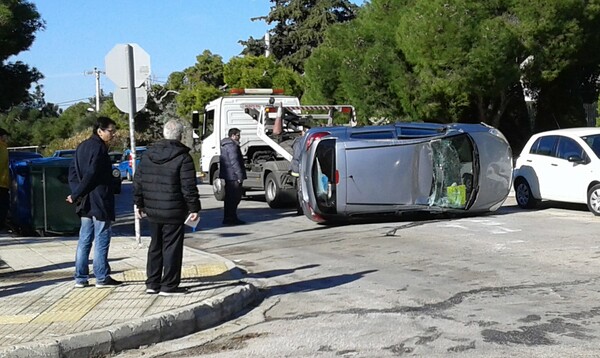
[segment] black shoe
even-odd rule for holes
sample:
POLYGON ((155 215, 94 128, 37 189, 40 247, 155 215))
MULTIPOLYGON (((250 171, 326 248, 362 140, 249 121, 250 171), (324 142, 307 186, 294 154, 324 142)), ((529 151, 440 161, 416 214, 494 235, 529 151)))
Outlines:
POLYGON ((110 288, 119 286, 123 284, 123 282, 116 280, 110 277, 107 277, 104 281, 100 282, 96 282, 95 288, 110 288))
POLYGON ((167 291, 165 291, 161 290, 158 294, 160 296, 173 296, 184 295, 188 293, 189 291, 189 289, 185 287, 178 287, 167 291))

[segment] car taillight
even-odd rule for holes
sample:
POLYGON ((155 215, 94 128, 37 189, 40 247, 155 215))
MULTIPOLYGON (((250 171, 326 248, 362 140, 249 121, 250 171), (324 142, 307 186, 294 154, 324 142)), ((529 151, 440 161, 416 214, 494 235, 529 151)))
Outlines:
POLYGON ((339 184, 339 171, 337 170, 335 170, 335 180, 334 182, 336 185, 339 184))
POLYGON ((314 211, 312 207, 311 207, 309 203, 308 206, 311 218, 314 221, 320 223, 325 221, 325 219, 314 211))
POLYGON ((129 167, 132 167, 132 157, 130 153, 128 156, 128 163, 129 167))
POLYGON ((330 134, 329 132, 316 132, 310 134, 306 141, 306 150, 308 151, 313 143, 330 134))

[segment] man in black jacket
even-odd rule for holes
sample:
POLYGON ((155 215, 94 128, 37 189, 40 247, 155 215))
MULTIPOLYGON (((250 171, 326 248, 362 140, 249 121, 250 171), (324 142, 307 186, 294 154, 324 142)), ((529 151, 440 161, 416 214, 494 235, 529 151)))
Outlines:
POLYGON ((219 172, 221 178, 225 180, 224 218, 223 225, 240 225, 246 223, 237 217, 237 208, 241 200, 243 189, 242 185, 243 180, 247 178, 242 154, 239 146, 239 142, 241 135, 241 131, 237 128, 231 128, 228 132, 228 137, 221 140, 221 148, 219 172))
POLYGON ((167 296, 183 294, 187 293, 187 288, 180 287, 184 237, 184 223, 189 216, 190 220, 195 221, 201 208, 198 191, 196 184, 196 172, 192 157, 189 153, 190 149, 180 142, 183 134, 183 125, 175 120, 169 120, 165 125, 163 131, 164 139, 157 142, 146 151, 134 176, 134 202, 137 207, 136 215, 140 218, 146 213, 150 224, 151 240, 148 252, 147 268, 146 293, 167 296))
POLYGON ((70 203, 76 203, 76 212, 80 217, 81 225, 75 260, 75 288, 82 288, 88 286, 89 270, 89 255, 95 238, 94 249, 93 269, 97 288, 115 287, 123 283, 110 277, 111 270, 108 261, 108 254, 111 237, 111 222, 115 220, 115 205, 113 187, 112 166, 108 151, 108 144, 116 132, 115 122, 108 117, 99 117, 93 128, 92 136, 80 144, 77 148, 69 169, 69 182, 71 193, 66 200, 70 203))

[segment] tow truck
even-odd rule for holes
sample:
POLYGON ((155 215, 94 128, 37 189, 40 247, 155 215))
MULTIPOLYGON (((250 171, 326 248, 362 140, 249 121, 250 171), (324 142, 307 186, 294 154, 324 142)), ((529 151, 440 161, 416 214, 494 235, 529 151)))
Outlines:
POLYGON ((276 208, 295 203, 297 199, 295 185, 295 179, 291 174, 289 169, 293 154, 292 145, 295 139, 302 135, 302 127, 333 126, 339 117, 348 116, 349 120, 343 121, 345 125, 356 126, 356 116, 354 108, 349 105, 285 105, 281 103, 277 103, 272 98, 267 105, 248 104, 244 111, 257 122, 256 136, 268 145, 268 149, 256 153, 247 163, 247 172, 248 178, 244 183, 244 187, 264 189, 265 193, 265 198, 270 207, 276 208))

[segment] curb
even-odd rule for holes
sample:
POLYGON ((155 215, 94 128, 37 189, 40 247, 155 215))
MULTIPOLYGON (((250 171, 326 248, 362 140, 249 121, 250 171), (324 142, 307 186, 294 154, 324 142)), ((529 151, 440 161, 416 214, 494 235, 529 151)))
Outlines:
POLYGON ((245 282, 239 286, 198 303, 179 309, 134 320, 130 322, 75 334, 68 335, 55 339, 42 340, 0 349, 0 356, 8 358, 27 358, 42 357, 63 358, 94 357, 112 354, 129 349, 134 349, 147 345, 182 337, 212 327, 229 319, 246 307, 256 301, 259 296, 257 287, 245 282))

